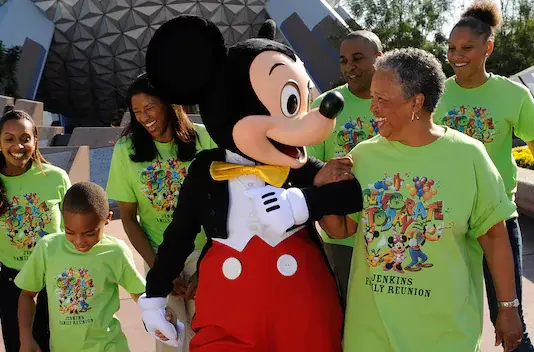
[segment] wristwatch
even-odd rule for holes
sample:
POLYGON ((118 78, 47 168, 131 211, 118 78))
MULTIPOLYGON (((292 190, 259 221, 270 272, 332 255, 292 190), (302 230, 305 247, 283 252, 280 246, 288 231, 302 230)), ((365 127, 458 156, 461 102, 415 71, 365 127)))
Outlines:
POLYGON ((514 299, 513 301, 505 302, 497 302, 498 307, 512 308, 516 308, 519 307, 520 304, 518 299, 514 299))

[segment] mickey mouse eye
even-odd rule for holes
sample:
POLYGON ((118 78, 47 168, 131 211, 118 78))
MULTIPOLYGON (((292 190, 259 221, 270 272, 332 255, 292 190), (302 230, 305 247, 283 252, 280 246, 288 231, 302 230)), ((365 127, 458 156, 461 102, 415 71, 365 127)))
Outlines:
POLYGON ((300 93, 297 85, 293 82, 289 82, 283 87, 281 94, 281 107, 283 114, 287 117, 293 117, 297 114, 300 109, 300 93))

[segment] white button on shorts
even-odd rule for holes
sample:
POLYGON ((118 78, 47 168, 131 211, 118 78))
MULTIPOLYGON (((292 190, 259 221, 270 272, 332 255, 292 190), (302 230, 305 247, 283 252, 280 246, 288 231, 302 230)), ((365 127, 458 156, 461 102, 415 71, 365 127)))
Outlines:
POLYGON ((284 254, 278 258, 277 265, 278 270, 282 275, 287 276, 291 276, 295 274, 297 270, 298 265, 296 260, 293 256, 286 254, 284 254))
POLYGON ((225 260, 223 264, 222 269, 224 276, 228 279, 233 280, 239 277, 242 271, 242 266, 240 262, 237 258, 233 257, 230 257, 225 260))

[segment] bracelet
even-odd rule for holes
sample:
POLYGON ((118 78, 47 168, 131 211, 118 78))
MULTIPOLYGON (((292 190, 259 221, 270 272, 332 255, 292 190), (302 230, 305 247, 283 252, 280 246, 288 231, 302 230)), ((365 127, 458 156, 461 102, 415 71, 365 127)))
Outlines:
POLYGON ((506 302, 497 302, 498 307, 511 308, 515 308, 519 307, 520 304, 518 299, 517 298, 512 301, 506 302))

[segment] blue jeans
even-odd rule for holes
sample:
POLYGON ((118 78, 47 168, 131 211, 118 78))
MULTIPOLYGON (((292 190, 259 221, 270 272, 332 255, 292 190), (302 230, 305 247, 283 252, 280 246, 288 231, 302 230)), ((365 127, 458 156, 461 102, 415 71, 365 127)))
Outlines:
MULTIPOLYGON (((524 334, 522 343, 513 351, 518 352, 534 352, 534 348, 531 343, 530 339, 528 335, 524 321, 522 306, 522 237, 519 223, 517 218, 513 218, 506 221, 506 225, 512 250, 515 269, 516 294, 521 304, 519 307, 518 312, 523 325, 523 330, 524 334)), ((494 325, 496 323, 498 311, 497 300, 496 294, 492 278, 485 259, 484 260, 483 265, 487 294, 487 298, 490 311, 490 318, 494 325)))

